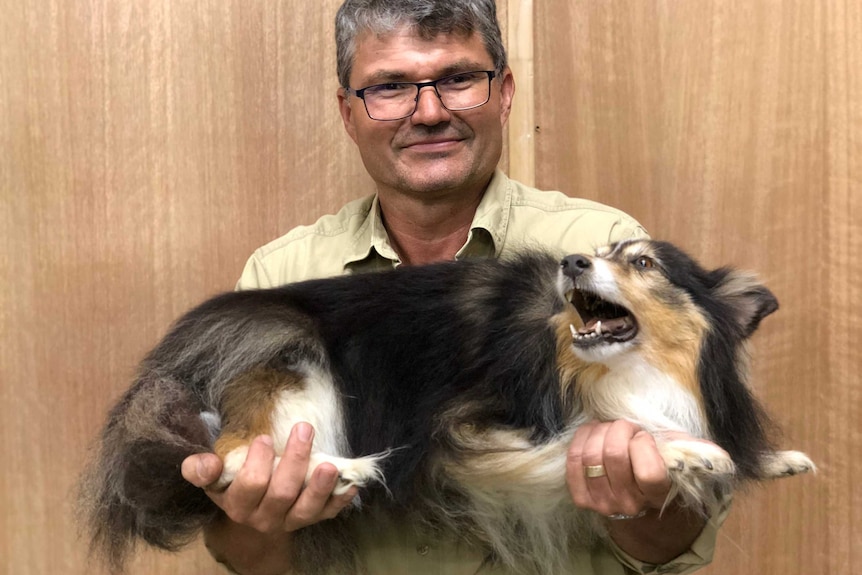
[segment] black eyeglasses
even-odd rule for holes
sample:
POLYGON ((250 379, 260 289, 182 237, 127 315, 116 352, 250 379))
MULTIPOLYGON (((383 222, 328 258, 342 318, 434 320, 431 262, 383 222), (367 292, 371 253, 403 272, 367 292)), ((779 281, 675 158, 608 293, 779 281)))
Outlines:
POLYGON ((352 93, 363 100, 368 115, 371 119, 383 121, 399 120, 413 115, 417 109, 420 92, 424 87, 432 87, 444 107, 451 111, 462 111, 479 107, 489 102, 491 81, 496 75, 496 71, 473 71, 454 74, 427 82, 392 82, 370 86, 357 90, 347 88, 348 93, 352 93))

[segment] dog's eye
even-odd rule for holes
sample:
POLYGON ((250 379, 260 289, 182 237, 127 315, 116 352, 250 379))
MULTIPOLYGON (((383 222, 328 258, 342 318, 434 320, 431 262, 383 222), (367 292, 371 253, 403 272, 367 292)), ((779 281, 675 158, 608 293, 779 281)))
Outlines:
POLYGON ((644 269, 649 269, 654 268, 655 264, 653 259, 647 256, 639 256, 634 262, 637 267, 644 269))

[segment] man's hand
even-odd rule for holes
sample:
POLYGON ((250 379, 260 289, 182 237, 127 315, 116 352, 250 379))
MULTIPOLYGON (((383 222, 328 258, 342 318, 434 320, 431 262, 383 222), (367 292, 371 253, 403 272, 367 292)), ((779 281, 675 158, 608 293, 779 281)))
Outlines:
POLYGON ((635 424, 624 420, 611 422, 590 422, 578 428, 570 445, 567 463, 567 481, 574 503, 579 507, 593 510, 605 516, 620 514, 633 516, 650 509, 660 509, 664 504, 671 486, 664 461, 658 451, 654 438, 635 424), (593 477, 585 476, 585 466, 603 466, 605 474, 593 477))
MULTIPOLYGON (((595 511, 609 519, 607 525, 612 539, 627 553, 642 561, 659 564, 672 560, 687 549, 702 531, 705 521, 700 509, 681 508, 673 502, 667 502, 671 484, 665 464, 659 452, 654 437, 634 424, 623 419, 612 422, 590 422, 578 428, 569 447, 567 462, 567 482, 574 504, 579 507, 595 511), (634 517, 630 519, 613 520, 615 516, 634 517), (585 470, 588 466, 593 472, 588 477, 585 470)), ((684 434, 674 433, 674 439, 696 440, 684 434)))
POLYGON ((270 436, 260 436, 251 443, 246 461, 228 488, 220 492, 208 488, 221 476, 222 462, 215 454, 198 454, 186 458, 182 465, 182 475, 187 481, 206 490, 209 497, 224 511, 227 518, 205 529, 207 544, 215 558, 244 573, 283 572, 288 566, 289 533, 301 528, 335 516, 354 499, 358 491, 356 487, 339 496, 331 495, 337 481, 338 470, 330 464, 321 464, 314 471, 308 484, 304 486, 312 445, 313 429, 308 423, 299 423, 292 430, 280 461, 273 470, 276 455, 270 436))

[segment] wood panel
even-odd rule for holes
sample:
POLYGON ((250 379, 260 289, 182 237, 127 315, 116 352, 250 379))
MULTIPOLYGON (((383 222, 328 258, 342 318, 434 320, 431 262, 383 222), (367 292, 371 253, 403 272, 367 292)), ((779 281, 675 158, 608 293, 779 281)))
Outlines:
MULTIPOLYGON (((5 468, 0 475, 0 574, 97 573, 85 564, 82 542, 76 538, 70 503, 73 481, 108 406, 129 381, 134 365, 180 312, 211 293, 232 288, 251 250, 291 228, 371 190, 371 183, 342 128, 335 97, 333 21, 337 0, 303 4, 260 0, 172 2, 168 0, 117 1, 3 0, 0 27, 0 277, 0 384, 0 440, 5 468)), ((131 572, 152 574, 217 572, 201 549, 174 558, 146 555, 131 572)))
POLYGON ((862 560, 861 490, 853 479, 862 469, 854 456, 862 444, 862 389, 860 385, 862 314, 859 309, 862 248, 862 87, 862 7, 858 2, 790 0, 762 2, 726 1, 575 2, 552 0, 536 4, 536 67, 537 184, 620 206, 641 220, 654 236, 677 241, 710 266, 731 263, 757 270, 781 300, 782 309, 765 323, 754 339, 754 386, 785 431, 781 444, 809 452, 821 466, 820 475, 778 482, 743 494, 721 536, 715 563, 707 573, 847 573, 862 560))
MULTIPOLYGON (((357 155, 342 130, 336 109, 332 19, 339 0, 317 2, 249 0, 140 1, 80 0, 0 0, 0 285, 0 452, 7 467, 0 475, 0 574, 94 573, 75 534, 69 491, 107 407, 127 383, 135 364, 180 312, 214 291, 230 289, 251 249, 372 189, 357 155)), ((862 446, 860 370, 860 212, 862 171, 862 13, 859 4, 835 0, 547 1, 500 3, 500 18, 512 40, 532 35, 516 27, 532 15, 534 44, 513 48, 514 66, 534 66, 535 77, 518 83, 520 104, 529 102, 508 136, 514 168, 544 186, 618 205, 642 220, 655 235, 682 243, 708 264, 736 263, 759 270, 782 301, 783 308, 754 339, 756 387, 785 429, 784 444, 809 451, 823 467, 820 476, 786 481, 743 495, 722 535, 713 573, 846 573, 862 559, 862 495, 852 479, 861 469, 851 457, 862 446)), ((152 574, 217 572, 200 546, 176 557, 144 554, 130 572, 152 574)))

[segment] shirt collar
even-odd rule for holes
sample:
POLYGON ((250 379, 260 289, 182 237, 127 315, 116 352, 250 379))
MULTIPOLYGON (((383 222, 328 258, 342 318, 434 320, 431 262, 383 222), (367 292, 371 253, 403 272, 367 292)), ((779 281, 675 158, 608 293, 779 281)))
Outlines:
MULTIPOLYGON (((456 259, 476 257, 498 257, 502 249, 509 222, 509 217, 512 200, 512 185, 510 179, 497 168, 476 210, 467 240, 456 255, 456 259)), ((374 194, 367 216, 354 234, 353 240, 343 258, 344 269, 357 270, 385 269, 397 266, 400 262, 397 254, 392 247, 382 221, 378 196, 374 194)))

